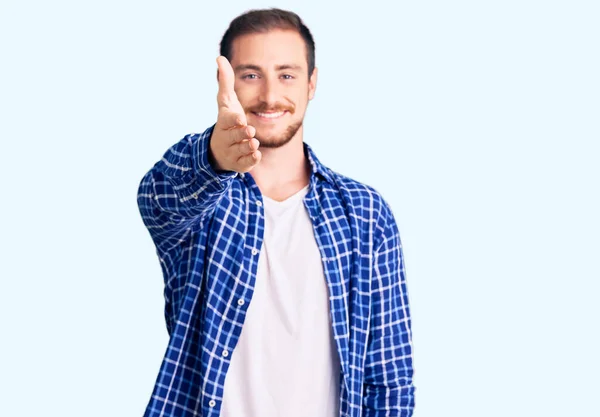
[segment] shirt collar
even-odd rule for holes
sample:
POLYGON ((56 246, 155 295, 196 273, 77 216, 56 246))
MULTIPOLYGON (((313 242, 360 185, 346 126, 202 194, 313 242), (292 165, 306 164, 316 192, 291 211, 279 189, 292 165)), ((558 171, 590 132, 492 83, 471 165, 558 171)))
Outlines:
MULTIPOLYGON (((336 185, 335 184, 331 170, 320 162, 315 153, 313 149, 305 142, 303 142, 305 156, 307 157, 311 166, 311 176, 316 176, 328 182, 332 185, 336 185)), ((240 175, 243 179, 246 175, 241 173, 240 175)))
POLYGON ((313 149, 305 142, 303 142, 305 155, 308 159, 310 163, 312 172, 311 174, 319 176, 327 181, 333 185, 335 184, 330 169, 321 163, 317 157, 313 149))

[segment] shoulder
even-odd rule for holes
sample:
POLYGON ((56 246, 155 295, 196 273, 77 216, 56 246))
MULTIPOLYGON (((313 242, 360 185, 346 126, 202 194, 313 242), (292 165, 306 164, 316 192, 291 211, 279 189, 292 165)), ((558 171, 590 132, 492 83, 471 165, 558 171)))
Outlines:
POLYGON ((328 168, 328 172, 335 182, 346 204, 351 207, 360 222, 367 223, 372 223, 376 230, 375 234, 381 236, 388 225, 394 222, 394 216, 390 205, 384 197, 377 189, 370 185, 340 173, 328 168))
POLYGON ((350 202, 354 207, 358 207, 374 211, 376 213, 382 215, 387 216, 390 209, 389 203, 377 189, 370 185, 332 170, 328 168, 329 173, 334 180, 338 188, 342 193, 350 198, 350 202))

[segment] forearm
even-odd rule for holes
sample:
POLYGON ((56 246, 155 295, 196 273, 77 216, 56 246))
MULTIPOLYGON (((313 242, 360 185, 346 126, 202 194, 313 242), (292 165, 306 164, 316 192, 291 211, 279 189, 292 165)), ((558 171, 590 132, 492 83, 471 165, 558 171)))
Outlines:
POLYGON ((220 198, 225 194, 233 179, 237 174, 233 172, 217 172, 210 163, 209 156, 209 146, 212 127, 201 134, 188 135, 167 150, 163 156, 145 175, 139 185, 137 197, 138 205, 142 218, 152 237, 158 245, 166 239, 177 237, 183 230, 196 223, 213 211, 220 198))

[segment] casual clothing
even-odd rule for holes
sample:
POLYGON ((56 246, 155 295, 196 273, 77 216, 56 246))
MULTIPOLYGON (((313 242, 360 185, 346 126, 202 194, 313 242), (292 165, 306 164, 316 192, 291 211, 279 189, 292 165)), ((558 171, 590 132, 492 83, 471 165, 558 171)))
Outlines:
MULTIPOLYGON (((138 191, 138 204, 142 218, 154 242, 165 281, 165 318, 170 340, 144 417, 219 416, 222 409, 228 371, 236 355, 245 322, 250 314, 254 292, 260 297, 258 270, 264 242, 269 246, 263 197, 251 174, 215 171, 208 161, 209 143, 214 125, 202 133, 188 135, 171 147, 142 179, 138 191)), ((339 404, 341 416, 411 416, 414 405, 411 323, 400 236, 390 207, 380 194, 372 188, 335 172, 320 163, 310 146, 304 142, 304 150, 311 167, 310 183, 302 201, 312 225, 327 288, 331 327, 340 364, 339 404)), ((263 252, 268 257, 270 248, 263 252)))
POLYGON ((339 383, 341 370, 330 321, 328 291, 319 251, 303 200, 308 191, 307 186, 281 203, 264 196, 265 229, 263 243, 259 257, 256 282, 252 300, 248 308, 241 335, 233 353, 225 381, 224 394, 221 417, 303 417, 310 416, 339 417, 340 388, 339 383))

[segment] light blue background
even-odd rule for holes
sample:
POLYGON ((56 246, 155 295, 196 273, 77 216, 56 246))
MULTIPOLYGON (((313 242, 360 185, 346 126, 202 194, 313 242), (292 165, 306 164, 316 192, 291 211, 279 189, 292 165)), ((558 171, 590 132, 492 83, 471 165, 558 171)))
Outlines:
POLYGON ((600 8, 595 1, 566 1, 276 2, 171 2, 113 1, 2 1, 0 11, 1 275, 0 416, 141 416, 149 399, 168 340, 163 317, 162 276, 154 248, 137 210, 136 190, 142 176, 172 144, 189 132, 202 132, 216 118, 216 59, 220 38, 232 18, 251 8, 277 6, 297 11, 315 35, 319 78, 316 96, 307 112, 305 139, 327 166, 376 187, 393 206, 403 242, 413 320, 417 398, 416 417, 600 416, 599 270, 600 8))

